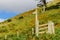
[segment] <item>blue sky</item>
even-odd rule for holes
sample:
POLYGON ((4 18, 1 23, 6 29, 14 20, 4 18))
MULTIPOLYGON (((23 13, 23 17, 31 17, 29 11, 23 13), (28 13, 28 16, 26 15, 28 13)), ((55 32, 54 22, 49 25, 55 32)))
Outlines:
POLYGON ((17 12, 5 10, 0 10, 0 22, 2 22, 7 19, 11 18, 19 14, 21 12, 17 12))
POLYGON ((18 15, 16 14, 22 13, 26 11, 30 10, 36 7, 35 0, 0 0, 0 22, 12 17, 18 15))
POLYGON ((5 10, 0 10, 0 18, 7 19, 17 15, 18 12, 14 12, 5 10))
POLYGON ((0 0, 0 22, 12 17, 16 16, 17 14, 22 13, 31 9, 35 8, 35 4, 34 0, 0 0))

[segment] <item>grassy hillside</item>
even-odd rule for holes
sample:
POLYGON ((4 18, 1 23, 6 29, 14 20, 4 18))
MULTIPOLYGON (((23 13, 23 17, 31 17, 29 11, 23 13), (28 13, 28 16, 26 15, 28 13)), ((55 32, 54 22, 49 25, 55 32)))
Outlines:
MULTIPOLYGON (((7 40, 34 40, 32 39, 31 28, 34 27, 35 27, 35 14, 32 13, 36 10, 34 9, 29 11, 28 11, 16 16, 5 21, 1 23, 0 24, 0 40, 5 40, 4 37, 5 35, 9 35, 8 36, 7 40), (17 36, 17 32, 19 32, 19 39, 17 36)), ((55 23, 55 27, 56 31, 55 29, 56 35, 43 34, 42 36, 42 33, 39 37, 39 40, 60 40, 60 31, 59 33, 60 29, 60 5, 54 4, 56 5, 53 5, 49 7, 48 6, 46 12, 42 13, 40 11, 38 7, 38 15, 39 23, 40 25, 48 22, 49 21, 53 21, 55 23)), ((37 38, 37 40, 38 40, 38 39, 37 38)))

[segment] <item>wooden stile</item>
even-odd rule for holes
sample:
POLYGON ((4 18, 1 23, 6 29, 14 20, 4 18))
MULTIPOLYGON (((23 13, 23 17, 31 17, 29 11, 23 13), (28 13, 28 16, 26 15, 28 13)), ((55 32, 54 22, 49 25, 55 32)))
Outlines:
MULTIPOLYGON (((54 30, 54 23, 52 21, 49 21, 47 24, 42 24, 42 25, 40 25, 38 27, 36 26, 35 33, 37 35, 41 34, 41 33, 49 33, 49 34, 55 34, 55 30, 54 30), (41 30, 42 30, 42 31, 41 30)), ((34 32, 32 31, 33 34, 34 32)), ((34 30, 32 29, 32 30, 34 30)))

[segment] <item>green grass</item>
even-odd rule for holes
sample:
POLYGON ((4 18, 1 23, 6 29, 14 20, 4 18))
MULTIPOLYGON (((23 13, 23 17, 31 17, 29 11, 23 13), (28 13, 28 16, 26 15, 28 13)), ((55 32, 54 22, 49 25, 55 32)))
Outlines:
POLYGON ((45 34, 47 33, 41 34, 39 36, 39 40, 60 40, 60 31, 59 33, 60 29, 59 28, 55 28, 55 34, 45 34))
MULTIPOLYGON (((36 10, 34 9, 29 11, 28 11, 14 17, 5 21, 1 23, 0 24, 0 40, 4 40, 4 36, 8 34, 8 36, 7 40, 30 40, 31 39, 32 40, 32 36, 31 31, 32 31, 32 27, 35 27, 35 14, 31 14, 36 10), (16 34, 17 30, 20 34, 19 33, 19 38, 17 38, 16 34)), ((39 40, 60 40, 60 31, 59 33, 60 29, 60 6, 57 7, 56 5, 57 4, 53 5, 47 8, 46 12, 42 13, 40 11, 38 7, 38 15, 39 23, 40 25, 46 23, 48 23, 48 21, 53 21, 55 25, 55 32, 57 32, 53 35, 47 34, 42 34, 39 36, 39 40)))

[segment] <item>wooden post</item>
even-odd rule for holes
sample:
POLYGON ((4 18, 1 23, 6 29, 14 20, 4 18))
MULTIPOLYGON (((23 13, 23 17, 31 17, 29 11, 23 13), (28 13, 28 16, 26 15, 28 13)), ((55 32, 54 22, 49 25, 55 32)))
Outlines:
POLYGON ((5 35, 5 40, 7 39, 7 35, 5 35))
POLYGON ((44 11, 45 13, 46 8, 45 10, 45 6, 43 6, 42 14, 44 11))
POLYGON ((35 32, 36 30, 36 35, 37 37, 39 33, 38 22, 37 20, 36 25, 35 32))
POLYGON ((38 37, 39 30, 38 29, 39 22, 38 21, 38 14, 37 10, 38 12, 37 7, 37 0, 36 2, 36 17, 35 26, 36 36, 38 37))
POLYGON ((52 33, 55 34, 54 23, 52 21, 52 33))
POLYGON ((32 36, 34 33, 34 28, 32 28, 32 36))
POLYGON ((51 31, 51 22, 48 22, 48 33, 52 34, 51 31))
POLYGON ((19 38, 19 32, 17 30, 17 38, 19 38))
POLYGON ((54 27, 54 23, 51 21, 49 21, 48 24, 48 33, 53 34, 55 34, 54 27))

